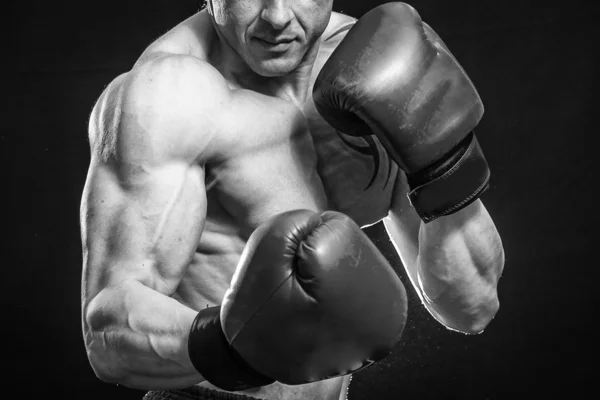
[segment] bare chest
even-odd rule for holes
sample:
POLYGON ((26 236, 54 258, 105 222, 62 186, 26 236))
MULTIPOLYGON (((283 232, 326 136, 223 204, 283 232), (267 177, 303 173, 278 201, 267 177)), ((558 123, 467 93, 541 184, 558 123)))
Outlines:
POLYGON ((229 216, 243 238, 271 216, 289 210, 302 208, 317 211, 327 209, 327 201, 325 192, 317 170, 317 156, 307 120, 298 108, 285 101, 247 91, 237 91, 221 127, 218 157, 206 166, 207 174, 208 219, 222 217, 223 213, 229 216))
POLYGON ((235 219, 235 223, 251 231, 270 216, 290 209, 305 208, 317 211, 327 209, 341 211, 355 219, 359 225, 367 225, 378 221, 386 215, 390 205, 393 186, 397 170, 376 138, 354 138, 338 133, 326 123, 316 111, 311 101, 302 110, 282 100, 241 92, 232 104, 228 119, 223 127, 225 140, 221 144, 222 151, 218 160, 207 167, 209 204, 218 204, 235 219))

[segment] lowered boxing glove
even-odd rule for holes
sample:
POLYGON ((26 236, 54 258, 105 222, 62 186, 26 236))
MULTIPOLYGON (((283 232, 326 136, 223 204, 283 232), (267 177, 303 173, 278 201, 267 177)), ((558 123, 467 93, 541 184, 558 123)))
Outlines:
POLYGON ((473 131, 483 115, 483 106, 479 96, 468 76, 430 27, 423 23, 415 9, 405 3, 393 2, 374 8, 356 22, 319 72, 313 91, 313 97, 317 110, 330 125, 349 135, 366 135, 375 134, 399 167, 406 172, 411 191, 408 198, 424 222, 458 211, 479 197, 488 186, 490 171, 473 131))
POLYGON ((221 306, 201 311, 190 333, 189 347, 191 360, 200 373, 212 384, 226 390, 240 390, 277 381, 291 385, 313 382, 352 373, 385 357, 399 340, 406 320, 407 302, 405 289, 392 267, 369 239, 349 217, 337 212, 316 213, 308 210, 295 210, 275 216, 256 229, 249 239, 221 306))

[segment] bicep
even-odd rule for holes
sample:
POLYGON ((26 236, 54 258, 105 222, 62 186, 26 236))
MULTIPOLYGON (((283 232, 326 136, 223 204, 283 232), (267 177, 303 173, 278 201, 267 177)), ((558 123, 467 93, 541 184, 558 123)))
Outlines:
POLYGON ((82 200, 81 220, 86 268, 84 277, 88 299, 108 284, 126 279, 135 279, 160 292, 170 294, 177 286, 194 253, 202 232, 206 210, 206 198, 203 166, 211 156, 212 140, 216 130, 213 121, 218 113, 215 108, 226 99, 225 85, 215 77, 216 71, 208 65, 190 57, 161 57, 138 67, 111 84, 96 106, 90 121, 90 140, 92 148, 92 159, 82 200))
POLYGON ((81 221, 84 258, 84 296, 88 301, 107 286, 127 280, 136 280, 153 289, 168 295, 175 290, 193 255, 202 231, 206 210, 206 197, 204 189, 204 175, 201 167, 180 162, 173 162, 151 167, 114 165, 97 160, 90 168, 81 203, 81 221), (116 171, 120 169, 134 169, 135 171, 116 171))

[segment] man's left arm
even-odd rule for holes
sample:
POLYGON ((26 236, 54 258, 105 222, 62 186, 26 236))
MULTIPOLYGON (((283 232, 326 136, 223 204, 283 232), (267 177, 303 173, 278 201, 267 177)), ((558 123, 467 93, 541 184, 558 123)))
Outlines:
POLYGON ((427 223, 423 222, 408 200, 408 185, 405 174, 400 170, 389 214, 383 221, 385 227, 414 287, 427 310, 440 322, 451 329, 470 334, 480 333, 489 323, 498 311, 499 305, 497 286, 505 261, 502 243, 493 221, 480 199, 455 213, 440 217, 427 223))
POLYGON ((391 212, 385 223, 414 284, 430 312, 448 327, 467 333, 480 332, 494 316, 498 308, 496 288, 505 258, 499 236, 479 197, 489 186, 490 171, 474 131, 483 115, 483 104, 472 82, 443 42, 412 6, 401 2, 391 2, 376 7, 363 15, 351 28, 320 70, 312 90, 316 108, 329 124, 345 134, 356 136, 375 135, 401 171, 391 212))

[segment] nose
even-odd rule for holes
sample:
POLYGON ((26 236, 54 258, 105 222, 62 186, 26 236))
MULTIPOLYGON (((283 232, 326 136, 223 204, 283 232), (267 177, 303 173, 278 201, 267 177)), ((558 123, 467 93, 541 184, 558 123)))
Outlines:
POLYGON ((274 29, 280 30, 284 28, 292 21, 293 17, 293 13, 289 5, 290 1, 295 1, 293 0, 266 0, 265 5, 261 13, 261 19, 262 19, 272 25, 274 29))

